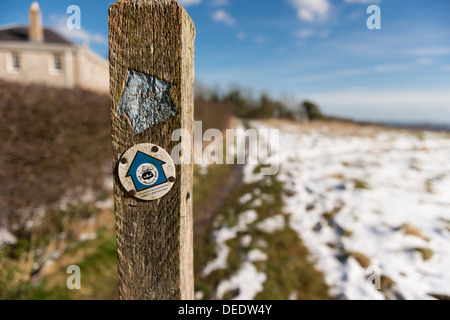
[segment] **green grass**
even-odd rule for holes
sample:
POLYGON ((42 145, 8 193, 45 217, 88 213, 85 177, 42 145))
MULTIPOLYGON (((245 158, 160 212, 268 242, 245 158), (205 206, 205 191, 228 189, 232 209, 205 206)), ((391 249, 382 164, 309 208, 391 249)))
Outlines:
POLYGON ((321 300, 332 299, 328 293, 328 288, 324 281, 323 274, 316 270, 313 264, 308 261, 309 253, 297 234, 289 227, 284 230, 276 232, 272 234, 265 234, 263 237, 269 244, 267 251, 269 257, 264 270, 267 275, 267 280, 264 285, 264 290, 255 298, 263 300, 286 300, 292 292, 296 292, 298 300, 321 300))
POLYGON ((413 250, 420 253, 421 254, 424 261, 428 261, 429 260, 433 257, 434 253, 431 249, 425 248, 414 248, 413 250))
POLYGON ((41 225, 31 231, 19 234, 17 244, 0 248, 0 299, 34 299, 38 300, 53 299, 108 299, 117 297, 117 280, 112 282, 108 280, 113 276, 117 277, 117 256, 114 238, 115 234, 111 214, 108 225, 97 231, 98 239, 78 243, 78 236, 85 230, 84 223, 89 218, 98 214, 92 204, 78 205, 69 206, 64 210, 48 212, 41 220, 41 225), (66 271, 67 267, 74 264, 80 266, 82 270, 82 281, 84 288, 79 291, 69 291, 66 287, 67 276, 66 271), (50 253, 55 253, 56 251, 67 250, 55 260, 50 268, 45 269, 43 274, 39 273, 39 277, 31 276, 33 272, 32 267, 36 262, 40 261, 40 265, 47 260, 50 253), (57 265, 61 269, 56 270, 57 265), (114 282, 114 286, 109 285, 114 282))
POLYGON ((54 273, 45 276, 36 283, 28 281, 8 292, 7 295, 2 294, 0 299, 37 300, 110 300, 118 299, 117 253, 116 248, 114 231, 105 229, 100 231, 97 239, 81 243, 74 248, 66 252, 55 262, 57 266, 54 273), (67 267, 71 265, 76 265, 80 267, 81 271, 81 290, 69 290, 66 286, 66 282, 70 274, 66 274, 67 267))
POLYGON ((427 179, 425 182, 425 188, 428 193, 434 193, 434 180, 432 179, 427 179))
POLYGON ((208 199, 220 186, 222 182, 226 177, 233 169, 233 165, 213 165, 208 168, 207 174, 201 174, 198 166, 195 167, 194 176, 194 196, 193 198, 194 208, 208 199))
POLYGON ((370 185, 365 181, 360 179, 356 179, 354 180, 355 188, 358 189, 365 189, 369 190, 371 189, 370 185))
POLYGON ((340 180, 345 180, 346 178, 344 174, 343 173, 339 173, 331 176, 334 178, 340 180))
MULTIPOLYGON (((285 193, 282 184, 273 177, 266 177, 269 181, 265 181, 239 186, 228 196, 222 209, 217 213, 216 217, 222 226, 232 227, 237 224, 239 213, 252 209, 257 211, 258 219, 244 232, 239 232, 236 238, 227 242, 230 252, 225 270, 219 270, 212 272, 207 278, 201 277, 201 272, 208 262, 215 258, 215 247, 211 238, 212 227, 202 239, 197 239, 195 243, 195 289, 204 293, 204 299, 214 298, 214 291, 220 282, 239 270, 247 253, 253 249, 260 249, 268 255, 268 261, 259 261, 254 263, 259 272, 264 272, 267 276, 263 291, 257 295, 256 300, 286 300, 292 292, 297 292, 298 299, 330 299, 327 286, 321 273, 315 269, 314 264, 308 261, 309 253, 296 233, 287 225, 284 230, 273 233, 266 233, 255 227, 258 223, 270 217, 283 214, 283 197, 285 193), (237 200, 244 194, 251 193, 256 189, 260 189, 262 194, 271 195, 271 201, 262 200, 262 205, 256 209, 252 207, 252 201, 242 204, 237 200), (252 243, 247 247, 242 247, 241 242, 245 235, 251 235, 252 243), (261 242, 268 243, 268 248, 259 247, 261 242)), ((228 292, 224 295, 225 299, 233 298, 236 292, 228 292)))

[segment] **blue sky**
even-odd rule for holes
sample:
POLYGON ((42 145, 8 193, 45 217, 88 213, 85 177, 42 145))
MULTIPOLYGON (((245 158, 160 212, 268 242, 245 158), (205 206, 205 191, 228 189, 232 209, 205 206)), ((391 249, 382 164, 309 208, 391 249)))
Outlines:
MULTIPOLYGON (((289 97, 290 101, 308 99, 318 103, 326 113, 366 120, 382 120, 428 122, 450 122, 450 0, 196 0, 183 0, 182 3, 195 22, 197 31, 196 50, 196 78, 205 84, 226 89, 231 83, 252 89, 256 92, 265 91, 275 97, 289 97), (368 5, 377 4, 381 9, 382 30, 369 30, 366 25, 368 5)), ((107 56, 107 8, 115 1, 59 0, 40 0, 40 5, 44 15, 44 24, 51 26, 78 43, 89 41, 92 49, 102 56, 107 56), (64 27, 67 17, 66 8, 73 4, 80 6, 82 15, 82 31, 69 31, 64 27)), ((27 11, 32 1, 1 1, 0 25, 26 24, 28 19, 27 11)))

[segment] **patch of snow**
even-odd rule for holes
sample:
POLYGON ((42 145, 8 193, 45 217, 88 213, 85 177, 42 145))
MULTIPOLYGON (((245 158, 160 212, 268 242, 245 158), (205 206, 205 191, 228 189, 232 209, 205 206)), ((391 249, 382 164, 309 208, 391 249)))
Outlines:
MULTIPOLYGON (((371 264, 380 268, 382 274, 392 279, 399 294, 408 299, 429 299, 428 293, 436 292, 450 296, 450 252, 450 232, 447 225, 441 219, 450 220, 450 140, 437 133, 426 133, 422 140, 404 131, 383 132, 372 137, 363 137, 313 130, 308 134, 302 133, 297 126, 280 130, 280 154, 281 168, 277 179, 285 184, 294 195, 285 199, 286 204, 285 211, 290 214, 290 225, 304 241, 331 289, 331 294, 345 299, 384 299, 384 295, 373 287, 366 284, 367 272, 354 258, 338 260, 339 248, 348 252, 359 252, 368 257, 371 264), (418 229, 427 240, 405 234, 398 227, 406 223, 418 229), (432 259, 425 261, 415 248, 427 248, 433 251, 432 259), (365 182, 370 189, 356 189, 356 179, 365 182), (322 215, 327 212, 333 212, 332 226, 322 215), (342 237, 342 230, 350 232, 347 237, 342 237), (328 244, 334 244, 337 248, 331 248, 328 244)), ((259 224, 269 231, 281 228, 285 218, 279 216, 278 220, 269 220, 259 224)))
POLYGON ((298 300, 298 294, 297 290, 293 290, 289 296, 288 299, 289 300, 293 301, 294 300, 298 300))
POLYGON ((79 236, 79 241, 82 242, 90 240, 94 240, 97 239, 97 233, 95 232, 91 232, 93 233, 81 233, 79 236))
POLYGON ((260 198, 256 199, 251 203, 251 206, 255 208, 260 207, 262 206, 263 202, 260 198))
POLYGON ((241 246, 245 248, 246 247, 247 247, 251 244, 252 240, 252 237, 250 235, 246 235, 242 237, 241 242, 241 246))
POLYGON ((113 191, 114 181, 113 177, 114 176, 110 175, 103 179, 102 184, 103 188, 108 191, 113 191))
POLYGON ((202 175, 207 175, 209 171, 209 169, 208 165, 204 164, 200 164, 202 165, 199 165, 199 174, 202 175))
POLYGON ((223 298, 226 293, 232 291, 237 290, 238 292, 237 296, 232 299, 235 300, 253 300, 263 289, 263 285, 267 279, 266 274, 258 271, 254 265, 250 262, 244 262, 239 270, 233 274, 230 278, 222 281, 218 286, 216 295, 219 300, 223 298))
POLYGON ((256 211, 254 210, 249 210, 240 214, 238 218, 238 229, 241 231, 246 231, 248 225, 253 223, 254 222, 258 219, 258 215, 256 211))
POLYGON ((201 291, 196 291, 195 294, 195 300, 203 300, 204 297, 204 293, 201 291))
POLYGON ((261 222, 257 224, 257 228, 265 232, 269 233, 273 233, 277 231, 284 230, 286 226, 285 220, 284 216, 280 215, 277 215, 273 217, 270 217, 261 222))
POLYGON ((259 247, 266 249, 270 246, 269 245, 265 240, 261 239, 259 239, 258 241, 257 239, 256 245, 259 247))
POLYGON ((267 194, 263 194, 260 196, 260 200, 261 198, 263 201, 270 202, 268 203, 274 202, 275 199, 273 195, 267 194))
POLYGON ((249 252, 247 257, 248 261, 253 262, 260 261, 264 261, 268 260, 268 255, 264 252, 258 249, 254 249, 249 252))
POLYGON ((205 267, 202 272, 202 276, 207 277, 213 272, 217 270, 222 270, 227 268, 228 266, 227 262, 230 251, 230 248, 226 244, 227 241, 236 237, 238 232, 237 227, 230 228, 224 227, 220 229, 215 231, 214 231, 213 235, 214 241, 216 245, 215 251, 217 256, 214 260, 209 262, 205 267))
POLYGON ((110 209, 114 207, 114 200, 113 198, 109 198, 109 199, 102 201, 97 201, 95 204, 96 208, 100 210, 105 210, 110 209))
POLYGON ((253 194, 256 196, 262 195, 260 194, 262 193, 261 189, 257 188, 253 190, 253 194))
POLYGON ((239 204, 243 205, 244 204, 248 203, 251 199, 252 201, 252 194, 248 193, 249 194, 246 194, 242 196, 238 199, 239 204))
POLYGON ((5 228, 0 228, 0 247, 4 245, 15 245, 17 242, 17 238, 5 228))

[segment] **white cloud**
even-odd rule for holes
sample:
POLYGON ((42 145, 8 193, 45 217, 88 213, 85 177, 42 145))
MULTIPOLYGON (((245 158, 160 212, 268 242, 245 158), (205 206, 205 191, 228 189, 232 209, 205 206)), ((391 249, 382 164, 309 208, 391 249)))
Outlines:
POLYGON ((344 0, 345 3, 349 3, 352 4, 356 3, 361 4, 376 4, 381 2, 381 0, 344 0))
POLYGON ((89 32, 83 28, 79 30, 71 30, 67 28, 67 15, 53 15, 49 18, 54 29, 63 36, 73 41, 77 41, 85 43, 95 43, 102 44, 107 43, 107 38, 101 34, 97 33, 93 33, 89 32))
POLYGON ((306 82, 321 81, 331 79, 352 77, 359 76, 363 76, 375 73, 392 73, 405 72, 411 70, 413 66, 405 64, 384 64, 371 67, 354 68, 344 69, 326 73, 311 74, 300 77, 290 78, 292 79, 286 79, 286 84, 292 84, 298 82, 306 82))
POLYGON ((225 6, 229 5, 229 0, 210 0, 208 4, 213 7, 218 7, 225 6))
POLYGON ((255 38, 253 39, 256 44, 263 44, 267 42, 267 39, 265 37, 261 36, 255 36, 257 37, 253 37, 255 38))
POLYGON ((401 120, 418 121, 442 121, 442 116, 450 116, 450 92, 447 90, 422 90, 417 90, 382 91, 376 90, 350 90, 343 92, 328 92, 318 93, 306 98, 316 101, 328 114, 347 116, 350 115, 360 119, 379 120, 390 120, 397 121, 401 120))
POLYGON ((411 65, 401 64, 387 64, 385 65, 378 65, 373 68, 373 70, 377 73, 385 73, 404 72, 409 70, 413 68, 412 67, 411 65))
POLYGON ((186 6, 186 7, 194 5, 198 5, 203 1, 201 0, 178 0, 178 1, 182 6, 186 6))
POLYGON ((304 21, 309 22, 324 21, 328 19, 331 6, 329 0, 288 0, 296 9, 299 18, 304 21))
POLYGON ((411 49, 406 51, 407 54, 415 56, 441 56, 450 55, 450 47, 423 47, 421 48, 417 48, 411 49))
POLYGON ((413 91, 380 91, 352 90, 347 92, 337 93, 327 93, 319 95, 321 100, 328 102, 339 101, 349 104, 360 105, 369 103, 376 105, 396 105, 400 108, 410 105, 415 105, 427 110, 441 106, 445 106, 447 110, 450 110, 450 93, 448 92, 432 90, 426 91, 415 90, 413 91))
POLYGON ((311 29, 303 29, 295 33, 296 36, 301 39, 308 39, 314 37, 320 38, 324 38, 328 37, 330 33, 327 30, 321 31, 318 32, 311 29))
POLYGON ((348 16, 350 20, 355 20, 360 18, 364 15, 365 11, 361 10, 357 10, 352 12, 348 15, 348 16))
POLYGON ((232 26, 236 24, 235 19, 229 15, 226 11, 222 10, 218 10, 212 15, 212 19, 217 22, 221 22, 226 24, 227 25, 232 26))
POLYGON ((426 66, 430 65, 434 63, 434 60, 433 60, 429 58, 421 58, 416 61, 416 63, 417 65, 426 66))
POLYGON ((296 35, 297 36, 302 39, 307 39, 313 36, 314 35, 314 31, 311 29, 304 29, 297 32, 296 35))
POLYGON ((330 31, 326 30, 322 31, 321 31, 317 33, 317 36, 321 38, 325 38, 329 36, 330 35, 330 31))
POLYGON ((237 36, 238 40, 243 41, 245 40, 245 33, 241 31, 242 32, 238 32, 237 36))

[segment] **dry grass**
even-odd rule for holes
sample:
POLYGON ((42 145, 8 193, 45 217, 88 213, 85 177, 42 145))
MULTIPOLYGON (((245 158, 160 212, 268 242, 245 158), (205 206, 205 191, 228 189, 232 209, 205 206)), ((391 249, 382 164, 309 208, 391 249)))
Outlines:
POLYGON ((427 238, 423 236, 421 232, 416 228, 410 225, 411 224, 406 224, 401 227, 401 230, 402 228, 404 234, 414 236, 425 240, 429 240, 427 238))
POLYGON ((231 109, 226 105, 221 103, 215 102, 210 102, 197 99, 195 102, 195 112, 194 117, 196 121, 202 121, 203 125, 203 132, 211 128, 219 129, 221 132, 229 128, 231 123, 232 115, 231 109))
MULTIPOLYGON (((254 189, 259 189, 261 193, 272 196, 273 200, 269 202, 263 201, 262 205, 257 208, 258 220, 248 226, 247 230, 239 233, 237 237, 226 242, 231 251, 227 260, 228 268, 223 270, 216 270, 207 277, 202 277, 201 273, 206 264, 216 257, 212 235, 213 228, 210 224, 210 230, 201 237, 196 239, 195 246, 195 261, 196 291, 202 291, 206 299, 214 298, 214 292, 220 282, 229 277, 240 268, 245 258, 245 253, 257 247, 268 255, 267 261, 260 261, 255 263, 256 268, 267 275, 267 280, 264 284, 264 289, 256 296, 256 300, 285 300, 295 291, 297 299, 317 300, 322 299, 333 299, 328 293, 328 287, 324 280, 323 274, 316 269, 307 249, 296 233, 287 224, 283 230, 272 233, 264 232, 257 228, 258 222, 282 213, 284 190, 282 184, 274 177, 270 177, 270 186, 261 181, 250 184, 242 184, 236 187, 227 198, 223 206, 215 215, 216 219, 220 217, 221 225, 231 227, 238 223, 239 213, 253 209, 252 202, 244 203, 238 202, 242 195, 252 193, 254 189), (250 235, 252 240, 248 247, 242 246, 242 240, 245 235, 250 235), (260 242, 268 244, 260 248, 260 242)), ((237 295, 235 291, 226 293, 225 298, 232 298, 237 295)))
POLYGON ((431 294, 427 294, 430 296, 438 300, 446 301, 450 301, 450 296, 446 295, 430 293, 431 294))
POLYGON ((395 285, 396 283, 390 278, 388 276, 382 275, 381 278, 381 289, 384 293, 387 290, 392 289, 395 285))
POLYGON ((421 254, 424 261, 428 261, 429 260, 433 257, 434 253, 431 249, 425 248, 414 248, 413 250, 420 253, 421 254))
POLYGON ((353 180, 356 190, 357 189, 364 189, 368 190, 370 189, 370 185, 364 180, 358 179, 357 179, 353 180))
POLYGON ((350 252, 349 255, 353 256, 356 260, 361 266, 362 267, 366 269, 370 267, 371 266, 371 262, 370 259, 363 254, 358 252, 350 252))
MULTIPOLYGON (((0 139, 2 146, 0 174, 0 224, 14 225, 16 230, 22 229, 25 221, 29 218, 33 208, 51 206, 77 187, 81 193, 84 188, 101 189, 105 174, 110 173, 110 121, 108 96, 81 90, 56 89, 40 85, 22 85, 0 81, 0 111, 2 115, 0 119, 0 139)), ((76 198, 78 194, 72 193, 71 197, 76 198)))
POLYGON ((386 130, 392 130, 381 126, 373 125, 363 125, 356 123, 351 122, 331 121, 317 121, 305 123, 300 123, 288 120, 282 119, 271 119, 269 120, 265 120, 265 122, 272 126, 283 129, 293 126, 301 132, 308 132, 312 130, 328 130, 334 134, 347 135, 362 137, 371 137, 382 132, 386 132, 386 130))

